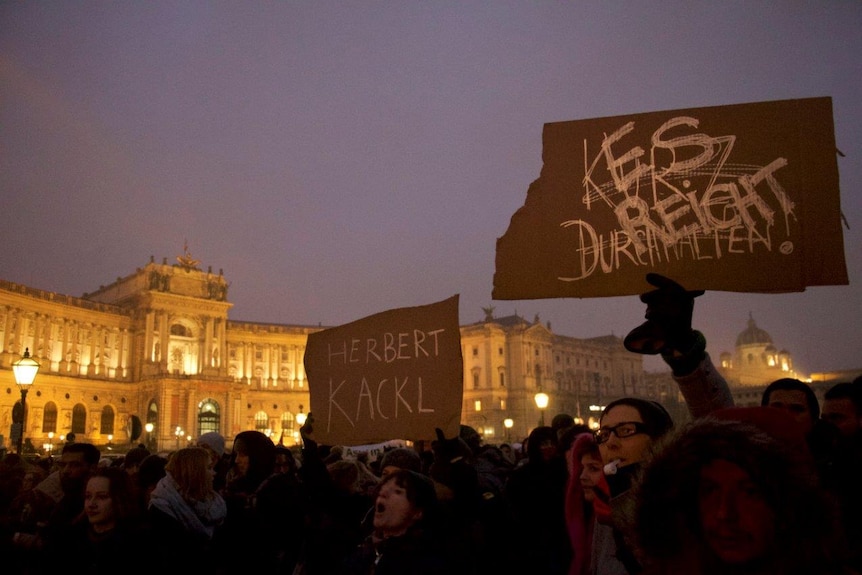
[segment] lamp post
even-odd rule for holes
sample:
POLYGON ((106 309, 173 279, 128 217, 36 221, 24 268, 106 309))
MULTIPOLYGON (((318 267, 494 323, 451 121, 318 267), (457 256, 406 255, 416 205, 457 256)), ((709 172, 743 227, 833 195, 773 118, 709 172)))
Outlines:
POLYGON ((151 435, 155 425, 151 422, 145 423, 145 428, 147 435, 147 445, 148 449, 152 450, 152 439, 151 435))
POLYGON ((301 427, 306 423, 307 418, 306 414, 303 413, 303 405, 299 404, 299 410, 295 418, 298 425, 301 427))
POLYGON ((503 424, 506 430, 506 439, 508 443, 510 440, 510 433, 512 426, 513 428, 514 423, 513 419, 509 418, 505 418, 507 419, 504 419, 503 424))
POLYGON ((534 399, 535 403, 540 412, 540 426, 545 426, 544 411, 547 407, 549 402, 549 395, 540 390, 535 394, 534 399))
POLYGON ((25 351, 21 359, 13 362, 12 366, 16 383, 21 393, 21 428, 17 443, 17 452, 20 456, 22 452, 24 435, 26 426, 26 397, 30 384, 31 386, 40 367, 40 364, 31 358, 29 352, 29 348, 25 348, 25 351))
POLYGON ((184 434, 183 430, 180 426, 176 426, 175 430, 176 444, 176 449, 179 450, 180 448, 180 442, 181 438, 184 434))

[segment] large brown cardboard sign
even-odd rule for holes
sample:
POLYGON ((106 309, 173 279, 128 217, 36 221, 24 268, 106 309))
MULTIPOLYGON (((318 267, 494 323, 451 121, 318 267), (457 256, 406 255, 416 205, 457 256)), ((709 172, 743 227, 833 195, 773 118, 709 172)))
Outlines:
POLYGON ((493 299, 520 299, 632 295, 651 290, 645 279, 646 272, 656 272, 679 281, 688 289, 758 292, 804 291, 806 286, 848 284, 840 219, 839 187, 831 98, 811 98, 670 111, 545 124, 543 135, 543 167, 539 178, 530 185, 524 206, 515 213, 505 234, 497 242, 493 299))
POLYGON ((458 436, 463 385, 463 366, 458 318, 458 295, 444 301, 424 306, 389 310, 341 326, 310 334, 304 358, 311 399, 311 411, 315 418, 314 433, 316 441, 331 445, 362 445, 397 439, 415 440, 436 438, 435 428, 441 428, 448 437, 458 436))

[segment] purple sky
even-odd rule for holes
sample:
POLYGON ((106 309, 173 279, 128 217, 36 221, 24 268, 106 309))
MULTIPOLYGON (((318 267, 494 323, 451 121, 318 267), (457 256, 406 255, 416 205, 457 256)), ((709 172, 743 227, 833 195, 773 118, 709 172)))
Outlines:
POLYGON ((844 234, 850 285, 809 288, 805 293, 774 295, 711 292, 699 299, 695 317, 714 354, 731 349, 750 312, 779 348, 790 350, 802 372, 862 367, 862 193, 862 2, 532 2, 497 0, 490 2, 3 2, 0 6, 0 189, 2 200, 0 278, 66 294, 81 295, 145 265, 151 255, 174 262, 186 239, 193 256, 230 280, 231 319, 294 324, 339 325, 386 309, 432 303, 460 293, 461 323, 481 320, 484 306, 495 305, 497 317, 514 313, 551 322, 554 332, 579 337, 624 333, 642 321, 643 307, 636 297, 492 301, 495 244, 541 171, 541 136, 544 123, 672 109, 821 96, 832 96, 843 212, 850 227, 844 234))

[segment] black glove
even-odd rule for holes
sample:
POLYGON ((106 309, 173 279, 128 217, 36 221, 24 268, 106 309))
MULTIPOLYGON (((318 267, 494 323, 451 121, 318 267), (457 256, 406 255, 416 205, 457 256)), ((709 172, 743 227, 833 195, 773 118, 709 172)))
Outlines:
POLYGON ((655 273, 647 273, 646 281, 657 288, 640 296, 641 301, 648 305, 645 315, 647 321, 631 331, 624 340, 624 345, 628 350, 636 353, 654 355, 658 354, 667 355, 675 353, 688 354, 702 337, 691 328, 692 317, 695 298, 703 294, 704 290, 687 290, 675 281, 655 273))
POLYGON ((307 415, 305 423, 299 429, 303 445, 307 449, 316 449, 317 444, 313 437, 313 429, 314 419, 313 415, 310 411, 307 415))

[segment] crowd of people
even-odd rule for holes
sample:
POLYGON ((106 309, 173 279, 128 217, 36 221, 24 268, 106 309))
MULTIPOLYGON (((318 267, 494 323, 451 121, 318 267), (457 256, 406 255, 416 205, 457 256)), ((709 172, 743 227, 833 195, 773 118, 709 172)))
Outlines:
POLYGON ((227 451, 225 438, 214 431, 201 435, 193 445, 165 454, 151 453, 141 444, 116 461, 106 460, 94 445, 69 441, 50 465, 33 464, 12 453, 0 460, 0 559, 3 573, 37 575, 68 569, 83 573, 205 573, 212 575, 259 572, 295 575, 484 574, 612 575, 645 574, 852 575, 862 570, 862 381, 835 384, 825 395, 822 405, 806 383, 784 378, 766 387, 760 407, 736 407, 724 379, 711 363, 703 335, 690 327, 695 297, 701 295, 658 275, 647 278, 656 289, 640 296, 647 307, 646 322, 629 333, 624 345, 636 353, 662 354, 688 405, 691 420, 677 424, 660 403, 636 397, 621 397, 605 406, 595 432, 560 412, 549 425, 535 428, 520 446, 485 444, 473 428, 462 425, 458 437, 446 437, 439 429, 429 450, 406 446, 385 451, 379 458, 346 457, 340 447, 317 444, 312 413, 301 428, 302 448, 289 449, 256 430, 238 433, 227 451))

